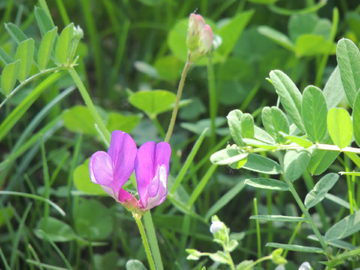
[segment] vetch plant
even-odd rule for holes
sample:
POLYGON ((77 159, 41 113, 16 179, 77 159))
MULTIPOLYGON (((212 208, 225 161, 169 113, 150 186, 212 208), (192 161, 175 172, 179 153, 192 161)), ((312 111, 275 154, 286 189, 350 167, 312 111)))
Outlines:
POLYGON ((171 153, 171 148, 169 144, 165 142, 161 142, 155 145, 155 142, 150 142, 143 144, 138 151, 136 145, 130 134, 120 131, 113 131, 108 152, 99 151, 92 155, 89 165, 90 176, 93 183, 98 184, 112 197, 130 211, 135 211, 140 214, 160 204, 165 200, 167 193, 167 181, 169 170, 169 161, 171 153), (140 201, 137 201, 133 195, 123 189, 122 187, 132 174, 134 170, 137 178, 137 185, 139 193, 140 201))

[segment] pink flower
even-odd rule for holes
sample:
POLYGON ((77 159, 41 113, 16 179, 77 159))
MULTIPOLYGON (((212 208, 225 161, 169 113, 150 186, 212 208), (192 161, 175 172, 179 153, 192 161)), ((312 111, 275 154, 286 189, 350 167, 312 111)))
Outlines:
POLYGON ((169 144, 165 142, 158 143, 155 147, 155 142, 148 142, 141 146, 138 152, 135 142, 126 132, 119 131, 115 131, 112 133, 110 146, 107 153, 103 151, 99 151, 93 154, 89 162, 90 178, 93 183, 101 185, 104 191, 114 198, 118 202, 123 205, 130 211, 136 210, 141 213, 150 209, 160 204, 165 200, 167 193, 167 180, 169 172, 169 161, 171 153, 171 149, 169 144), (137 179, 137 183, 140 200, 139 202, 133 195, 122 188, 133 172, 135 168, 137 179))
POLYGON ((137 181, 137 185, 140 199, 143 210, 148 210, 162 203, 165 199, 167 195, 167 180, 169 172, 169 162, 171 153, 171 149, 169 144, 165 142, 161 142, 155 145, 155 142, 147 142, 139 148, 135 161, 135 172, 137 181))

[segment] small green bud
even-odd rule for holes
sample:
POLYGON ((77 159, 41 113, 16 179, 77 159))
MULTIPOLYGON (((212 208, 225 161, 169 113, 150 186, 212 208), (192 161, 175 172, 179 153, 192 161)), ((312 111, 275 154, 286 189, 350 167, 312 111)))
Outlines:
POLYGON ((84 34, 83 30, 79 27, 81 26, 76 26, 78 27, 74 27, 74 38, 78 39, 79 40, 83 38, 84 34))
POLYGON ((272 261, 276 264, 280 265, 281 264, 286 264, 287 262, 287 260, 281 256, 281 255, 283 251, 283 249, 277 249, 273 251, 271 255, 272 257, 272 261))

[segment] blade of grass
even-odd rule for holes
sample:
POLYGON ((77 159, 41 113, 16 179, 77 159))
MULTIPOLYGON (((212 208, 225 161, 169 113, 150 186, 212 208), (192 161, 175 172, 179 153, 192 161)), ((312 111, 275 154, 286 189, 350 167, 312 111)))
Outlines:
MULTIPOLYGON (((44 193, 43 195, 45 199, 49 200, 50 198, 50 188, 49 173, 47 161, 46 157, 45 146, 43 139, 44 138, 41 138, 40 143, 41 149, 42 163, 44 180, 44 184, 45 188, 44 193)), ((45 204, 44 207, 44 225, 46 229, 47 227, 47 222, 49 215, 49 204, 45 204)))
POLYGON ((0 255, 1 257, 6 270, 11 270, 10 266, 9 266, 3 253, 1 247, 0 250, 0 255))
POLYGON ((205 216, 205 220, 208 221, 209 218, 215 214, 221 209, 233 198, 242 190, 245 186, 244 180, 241 180, 238 184, 231 189, 225 194, 213 205, 210 208, 207 212, 205 216))
POLYGON ((23 215, 19 225, 18 230, 15 236, 15 240, 12 244, 12 251, 10 261, 10 269, 14 269, 14 268, 18 254, 18 246, 21 239, 21 235, 23 234, 24 229, 25 221, 30 210, 32 206, 31 202, 26 208, 23 215))
POLYGON ((17 122, 20 118, 28 109, 35 101, 40 95, 43 92, 52 84, 61 78, 61 77, 66 74, 62 72, 58 72, 51 75, 41 83, 22 101, 0 125, 0 142, 10 130, 17 122))
POLYGON ((101 50, 99 42, 99 38, 96 27, 96 24, 94 20, 94 16, 92 14, 90 10, 90 6, 91 6, 88 0, 81 0, 82 13, 83 13, 86 25, 90 38, 91 47, 93 51, 94 54, 96 79, 97 91, 97 95, 100 100, 100 103, 102 103, 104 99, 106 92, 105 90, 104 92, 103 82, 101 56, 101 50))
POLYGON ((212 154, 221 148, 231 139, 231 135, 229 135, 225 137, 212 149, 199 161, 193 170, 192 170, 190 175, 186 176, 184 180, 182 181, 185 183, 187 183, 190 178, 192 174, 196 173, 206 162, 209 162, 209 159, 212 154))
POLYGON ((156 235, 150 211, 148 211, 143 215, 144 217, 144 224, 151 251, 155 264, 157 270, 164 270, 161 258, 161 256, 156 235))
POLYGON ((62 118, 62 114, 60 115, 54 119, 38 132, 34 135, 27 141, 17 150, 13 153, 6 159, 2 162, 0 164, 0 170, 3 169, 9 165, 11 165, 14 160, 20 156, 37 142, 43 135, 54 127, 63 125, 62 118))
MULTIPOLYGON (((127 39, 130 26, 130 20, 125 20, 123 23, 121 34, 118 41, 117 53, 116 53, 114 66, 112 68, 112 73, 111 73, 109 89, 113 89, 120 70, 121 65, 123 56, 125 49, 127 39)), ((116 92, 115 91, 111 91, 110 93, 110 97, 113 97, 116 92)))
POLYGON ((63 0, 56 0, 57 6, 59 11, 64 24, 65 25, 69 25, 71 22, 68 15, 65 7, 62 1, 63 0))
MULTIPOLYGON (((256 220, 255 223, 256 223, 257 247, 257 252, 258 250, 257 256, 258 260, 262 258, 262 254, 261 249, 262 248, 261 243, 261 236, 259 220, 256 220)), ((258 215, 257 202, 257 198, 254 198, 253 200, 254 210, 254 214, 257 215, 258 215)), ((259 261, 258 265, 258 269, 261 270, 261 264, 259 261)))
MULTIPOLYGON (((29 243, 28 245, 28 249, 32 255, 35 259, 38 264, 37 266, 41 269, 39 270, 44 270, 39 259, 39 258, 34 249, 29 243)), ((28 260, 27 261, 28 263, 28 260)))
POLYGON ((44 237, 51 245, 58 254, 65 264, 68 270, 72 270, 73 269, 68 261, 64 255, 54 242, 48 236, 44 231, 40 230, 38 230, 40 234, 42 234, 44 237))
POLYGON ((200 147, 204 139, 208 129, 205 129, 199 137, 195 143, 185 162, 176 178, 174 183, 170 191, 172 194, 177 190, 177 188, 181 183, 187 171, 192 163, 194 158, 200 147))
POLYGON ((37 200, 39 200, 47 203, 54 207, 62 216, 65 216, 66 214, 60 207, 51 201, 40 196, 39 196, 32 194, 24 193, 20 192, 8 191, 0 191, 0 194, 5 195, 12 195, 26 197, 31 198, 37 200))
POLYGON ((190 197, 187 205, 189 209, 190 209, 193 204, 194 204, 196 200, 204 189, 210 178, 213 174, 218 165, 213 164, 208 170, 194 190, 190 197))
POLYGON ((43 267, 47 268, 45 269, 55 270, 68 270, 67 268, 63 268, 51 265, 38 262, 33 260, 27 259, 26 262, 33 265, 37 266, 41 269, 44 269, 43 267))
POLYGON ((210 149, 214 147, 216 138, 216 130, 215 119, 217 115, 217 97, 215 81, 215 74, 211 56, 207 57, 207 62, 208 82, 209 99, 210 117, 211 121, 210 136, 210 143, 209 145, 210 149))
POLYGON ((73 184, 73 174, 78 162, 78 159, 81 147, 82 140, 82 136, 81 134, 77 134, 76 139, 74 150, 73 157, 68 175, 67 184, 67 196, 68 212, 70 212, 72 207, 71 200, 71 191, 73 184))

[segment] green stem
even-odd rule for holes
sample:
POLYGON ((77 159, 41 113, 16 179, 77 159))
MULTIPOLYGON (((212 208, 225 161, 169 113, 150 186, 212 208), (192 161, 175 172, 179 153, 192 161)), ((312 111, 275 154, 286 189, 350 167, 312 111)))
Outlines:
POLYGON ((259 259, 246 267, 244 270, 248 270, 251 269, 257 264, 261 262, 267 260, 269 260, 273 257, 271 256, 266 256, 264 257, 259 259))
MULTIPOLYGON (((226 253, 228 257, 229 263, 228 263, 231 269, 231 270, 235 270, 235 266, 229 251, 227 249, 225 245, 223 245, 223 249, 225 253, 226 253)), ((226 243, 227 246, 230 241, 229 236, 229 235, 227 232, 226 236, 227 240, 226 238, 227 245, 226 243)))
POLYGON ((230 254, 227 250, 226 253, 228 256, 229 261, 229 265, 231 269, 231 270, 235 270, 236 269, 234 263, 230 254))
POLYGON ((155 264, 151 253, 148 241, 144 227, 141 221, 141 216, 136 213, 137 212, 132 212, 134 218, 136 222, 140 232, 145 250, 151 270, 156 270, 155 264))
MULTIPOLYGON (((352 214, 354 213, 353 196, 352 189, 352 185, 350 175, 346 175, 347 182, 348 188, 348 192, 350 208, 350 214, 352 214)), ((350 170, 348 162, 348 159, 345 155, 344 160, 345 166, 345 170, 346 172, 350 172, 350 170)))
POLYGON ((76 71, 72 66, 68 69, 70 70, 70 74, 72 77, 80 92, 84 101, 89 109, 101 133, 102 137, 106 139, 109 145, 111 136, 104 123, 97 111, 85 87, 79 76, 76 71))
POLYGON ((318 238, 321 245, 324 251, 324 252, 327 250, 327 246, 322 237, 322 236, 317 228, 310 215, 299 196, 294 187, 291 181, 284 177, 284 179, 286 183, 289 187, 289 189, 292 194, 298 205, 299 206, 313 231, 318 238))
POLYGON ((357 250, 348 251, 336 256, 330 261, 325 270, 329 270, 334 268, 337 265, 347 259, 352 258, 358 258, 360 254, 360 249, 355 249, 357 250))
MULTIPOLYGON (((259 260, 262 256, 261 249, 261 238, 260 229, 259 220, 254 221, 256 222, 257 241, 258 254, 258 258, 259 260)), ((258 215, 257 202, 257 198, 254 198, 253 203, 254 201, 254 214, 257 215, 258 215)), ((259 261, 258 268, 259 269, 261 269, 261 265, 259 261)))
POLYGON ((156 269, 159 270, 164 270, 161 258, 161 256, 158 244, 154 227, 152 219, 151 213, 152 212, 148 211, 144 214, 144 221, 147 234, 152 253, 155 261, 156 269))
POLYGON ((215 121, 217 113, 217 98, 215 82, 215 77, 214 68, 212 62, 211 56, 210 56, 208 57, 207 58, 207 65, 208 77, 209 93, 209 97, 210 117, 211 121, 210 140, 210 149, 214 146, 216 138, 216 134, 215 132, 216 128, 215 121))
POLYGON ((191 64, 191 62, 187 61, 184 67, 179 84, 176 98, 175 103, 175 104, 170 122, 167 133, 165 138, 165 142, 169 142, 170 138, 172 134, 175 123, 176 117, 177 117, 177 113, 179 108, 179 104, 181 97, 185 81, 186 76, 189 68, 191 64))

